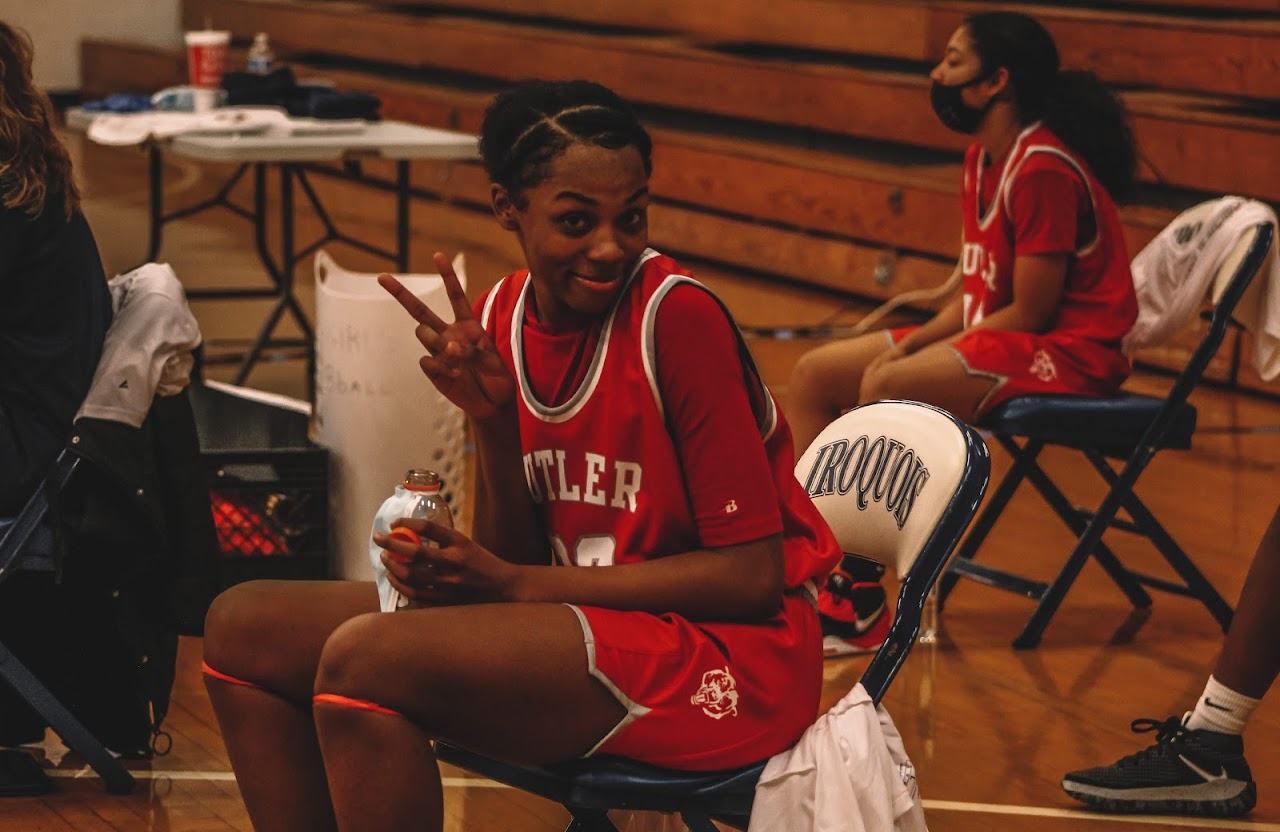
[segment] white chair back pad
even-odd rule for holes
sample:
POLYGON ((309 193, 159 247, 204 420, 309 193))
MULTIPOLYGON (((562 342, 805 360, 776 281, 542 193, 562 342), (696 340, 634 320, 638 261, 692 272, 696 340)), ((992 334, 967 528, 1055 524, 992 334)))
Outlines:
POLYGON ((812 443, 795 467, 796 475, 831 528, 844 551, 878 561, 903 575, 910 568, 953 499, 966 466, 967 447, 961 427, 944 413, 926 405, 909 402, 877 402, 849 411, 827 427, 812 443))

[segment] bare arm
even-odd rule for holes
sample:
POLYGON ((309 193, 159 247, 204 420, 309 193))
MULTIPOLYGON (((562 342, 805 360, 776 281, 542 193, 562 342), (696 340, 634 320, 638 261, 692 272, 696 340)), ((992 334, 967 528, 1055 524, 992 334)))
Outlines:
POLYGON ((693 620, 748 620, 768 618, 781 606, 783 587, 783 548, 780 534, 747 543, 712 549, 696 550, 649 561, 618 566, 551 569, 525 568, 513 585, 512 600, 576 603, 622 610, 640 610, 654 613, 673 612, 693 620))
POLYGON ((679 614, 691 620, 761 620, 774 614, 780 606, 784 585, 782 537, 776 535, 741 544, 686 552, 639 563, 613 566, 565 567, 513 564, 498 557, 457 531, 424 521, 406 519, 399 522, 416 530, 423 538, 437 541, 439 548, 423 548, 407 541, 378 534, 374 542, 405 560, 383 554, 391 583, 408 598, 430 604, 517 602, 573 603, 615 609, 679 614))
POLYGON ((1009 304, 983 318, 972 328, 1022 331, 1040 333, 1047 331, 1052 325, 1063 296, 1069 260, 1069 254, 1018 255, 1014 261, 1013 296, 1009 304))
POLYGON ((900 355, 909 355, 933 343, 945 340, 961 332, 963 328, 963 296, 958 296, 941 309, 936 315, 902 340, 897 346, 900 355))
POLYGON ((476 466, 475 507, 473 529, 475 541, 481 546, 516 564, 551 564, 549 543, 541 516, 528 490, 523 467, 517 412, 514 407, 508 407, 488 419, 472 421, 476 444, 476 466))

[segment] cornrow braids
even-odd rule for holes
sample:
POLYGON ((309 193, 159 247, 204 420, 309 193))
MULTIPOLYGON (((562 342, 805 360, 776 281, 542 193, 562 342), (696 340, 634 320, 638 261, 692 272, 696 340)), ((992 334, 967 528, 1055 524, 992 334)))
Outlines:
POLYGON ((651 171, 652 141, 628 104, 606 87, 589 81, 556 81, 534 80, 524 82, 496 97, 486 111, 481 132, 480 149, 483 163, 490 180, 506 189, 517 205, 521 205, 523 191, 539 184, 547 178, 551 162, 573 143, 585 142, 611 149, 634 147, 640 153, 646 174, 651 171))

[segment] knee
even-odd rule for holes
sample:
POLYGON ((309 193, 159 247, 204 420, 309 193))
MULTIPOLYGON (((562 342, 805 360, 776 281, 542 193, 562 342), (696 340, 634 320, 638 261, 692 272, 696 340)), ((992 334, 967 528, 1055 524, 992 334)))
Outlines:
POLYGON ((894 384, 894 374, 890 362, 871 369, 865 373, 861 381, 858 404, 865 404, 886 399, 901 398, 900 394, 894 384))
POLYGON ((217 596, 209 608, 205 621, 203 649, 205 662, 217 670, 234 675, 244 671, 241 660, 250 646, 258 644, 269 626, 266 620, 269 603, 269 594, 263 582, 250 582, 233 586, 217 596))
POLYGON ((315 693, 330 693, 360 698, 363 690, 367 695, 368 682, 379 675, 388 672, 389 668, 377 666, 379 636, 382 614, 374 613, 355 617, 338 626, 325 642, 321 652, 315 680, 315 693))
POLYGON ((816 404, 822 404, 831 397, 828 375, 828 362, 820 349, 810 351, 801 356, 794 367, 789 380, 788 395, 792 401, 816 404))

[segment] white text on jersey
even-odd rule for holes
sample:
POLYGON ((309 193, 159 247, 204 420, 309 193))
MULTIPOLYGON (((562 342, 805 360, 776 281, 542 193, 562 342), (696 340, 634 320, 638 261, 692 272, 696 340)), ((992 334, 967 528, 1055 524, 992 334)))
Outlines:
POLYGON ((627 510, 635 513, 642 480, 642 468, 637 462, 618 460, 611 461, 602 455, 589 452, 584 453, 581 460, 566 460, 566 451, 558 449, 539 449, 523 455, 523 461, 527 484, 535 502, 551 501, 578 502, 627 510), (610 469, 612 469, 611 488, 608 483, 610 469))

